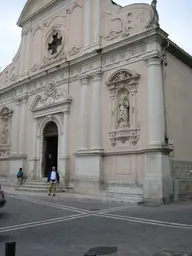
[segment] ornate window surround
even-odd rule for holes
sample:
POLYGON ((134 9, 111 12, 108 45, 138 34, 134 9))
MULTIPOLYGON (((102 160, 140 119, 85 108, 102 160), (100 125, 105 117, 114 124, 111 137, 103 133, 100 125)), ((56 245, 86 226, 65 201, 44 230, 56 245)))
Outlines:
POLYGON ((109 138, 112 146, 115 147, 118 140, 123 144, 128 141, 133 145, 136 145, 139 139, 140 133, 140 129, 137 120, 137 101, 136 96, 140 75, 133 72, 129 70, 123 69, 114 73, 109 79, 106 84, 109 88, 111 103, 111 129, 109 132, 109 138), (119 116, 120 116, 120 111, 119 107, 121 103, 118 102, 120 97, 122 102, 122 96, 127 102, 126 106, 128 110, 127 116, 125 116, 125 120, 127 117, 127 123, 126 120, 122 121, 119 116))
MULTIPOLYGON (((44 62, 46 63, 52 60, 57 58, 61 53, 64 48, 65 40, 64 32, 64 28, 60 25, 56 26, 54 26, 49 30, 45 39, 44 46, 45 47, 44 52, 44 62), (48 51, 48 47, 49 43, 51 43, 53 39, 54 34, 55 35, 58 34, 58 38, 62 38, 62 40, 61 45, 59 45, 56 53, 52 54, 48 51)), ((65 54, 64 55, 65 57, 65 54)))

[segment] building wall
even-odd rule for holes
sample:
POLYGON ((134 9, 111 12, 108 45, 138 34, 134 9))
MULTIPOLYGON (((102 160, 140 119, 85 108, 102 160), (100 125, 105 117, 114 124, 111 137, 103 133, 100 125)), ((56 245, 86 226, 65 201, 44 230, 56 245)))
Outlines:
POLYGON ((173 140, 174 150, 174 159, 181 161, 191 161, 192 155, 192 135, 191 137, 192 123, 191 117, 192 109, 191 99, 192 97, 192 90, 191 86, 192 76, 192 69, 186 65, 178 59, 169 53, 167 54, 168 65, 165 70, 166 81, 165 88, 166 110, 167 122, 168 136, 173 140))
MULTIPOLYGON (((135 186, 142 185, 143 183, 145 169, 144 168, 144 158, 143 154, 138 154, 134 152, 140 149, 147 148, 148 144, 148 106, 147 99, 148 101, 147 78, 147 69, 145 61, 139 61, 137 62, 123 65, 123 66, 114 68, 105 72, 103 76, 102 91, 102 97, 103 102, 102 109, 102 138, 103 146, 105 154, 103 160, 104 181, 107 186, 110 186, 110 184, 126 184, 130 186, 135 186), (111 129, 111 109, 110 94, 108 86, 105 85, 111 75, 121 69, 133 71, 141 76, 138 83, 138 87, 136 95, 137 109, 136 119, 140 128, 140 135, 137 145, 132 145, 129 140, 124 143, 118 142, 115 147, 111 145, 108 134, 111 129)), ((116 106, 116 110, 119 108, 116 106)))
POLYGON ((169 53, 167 53, 168 66, 165 68, 165 72, 164 74, 166 78, 165 89, 166 111, 167 125, 168 137, 170 137, 173 143, 174 150, 172 154, 172 175, 174 179, 175 185, 175 192, 179 198, 183 198, 190 197, 192 193, 192 172, 191 174, 192 167, 191 163, 192 155, 192 138, 191 134, 192 126, 192 118, 191 120, 192 106, 191 102, 192 92, 191 84, 192 78, 192 69, 186 65, 178 59, 169 53))

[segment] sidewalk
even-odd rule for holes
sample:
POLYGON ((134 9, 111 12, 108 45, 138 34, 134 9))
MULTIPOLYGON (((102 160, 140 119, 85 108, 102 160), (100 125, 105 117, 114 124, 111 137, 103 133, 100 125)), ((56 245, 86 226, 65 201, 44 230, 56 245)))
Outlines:
MULTIPOLYGON (((95 195, 90 195, 80 194, 68 192, 57 192, 56 197, 56 198, 65 199, 63 198, 72 199, 76 199, 80 200, 82 199, 91 200, 95 200, 105 202, 118 202, 123 204, 127 204, 127 203, 136 205, 138 203, 129 200, 125 198, 126 199, 108 197, 104 195, 103 196, 95 195)), ((17 191, 16 192, 15 187, 10 186, 2 185, 2 189, 5 193, 6 194, 22 196, 26 196, 43 197, 47 196, 48 192, 47 193, 43 192, 33 192, 21 191, 17 191)))

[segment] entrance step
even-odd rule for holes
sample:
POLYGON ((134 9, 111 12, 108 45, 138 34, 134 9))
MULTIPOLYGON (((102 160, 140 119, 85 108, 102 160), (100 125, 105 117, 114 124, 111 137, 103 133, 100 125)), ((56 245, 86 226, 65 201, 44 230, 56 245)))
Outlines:
MULTIPOLYGON (((48 180, 46 179, 43 179, 39 180, 30 180, 25 182, 24 184, 17 188, 14 189, 18 191, 35 192, 46 192, 47 194, 49 186, 49 185, 46 181, 48 180)), ((62 185, 57 185, 57 192, 62 192, 63 190, 64 189, 60 186, 62 185)))

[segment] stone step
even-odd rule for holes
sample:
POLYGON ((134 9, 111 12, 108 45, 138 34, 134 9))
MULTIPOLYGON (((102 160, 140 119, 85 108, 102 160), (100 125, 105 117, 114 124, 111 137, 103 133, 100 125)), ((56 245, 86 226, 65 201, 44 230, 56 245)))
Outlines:
MULTIPOLYGON (((17 191, 34 192, 48 192, 49 184, 45 181, 47 181, 47 178, 43 178, 39 180, 27 180, 27 181, 23 183, 23 185, 15 189, 17 191)), ((57 190, 58 192, 62 192, 63 190, 62 185, 61 187, 61 183, 58 187, 57 185, 57 190)))
POLYGON ((36 186, 46 186, 49 184, 45 182, 40 183, 30 182, 24 182, 23 185, 27 185, 36 186))
POLYGON ((32 192, 48 192, 48 189, 42 188, 36 188, 38 189, 34 188, 20 187, 14 189, 17 191, 32 192))
POLYGON ((42 179, 38 180, 27 180, 26 182, 40 183, 46 183, 47 179, 42 179))
MULTIPOLYGON (((49 187, 47 186, 48 187, 34 186, 22 185, 24 186, 21 186, 15 189, 18 191, 24 191, 39 192, 47 192, 49 187)), ((62 191, 62 188, 61 187, 57 187, 57 191, 62 191)))
POLYGON ((25 187, 30 188, 38 188, 36 189, 41 188, 39 189, 44 188, 46 189, 50 186, 47 184, 43 185, 29 184, 28 183, 23 185, 20 187, 27 188, 25 187))

